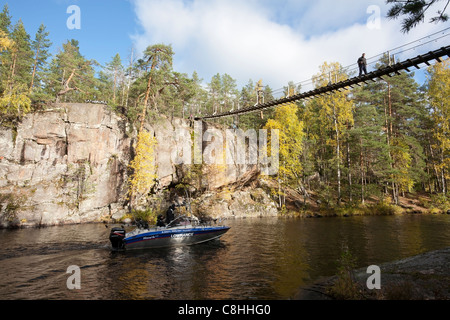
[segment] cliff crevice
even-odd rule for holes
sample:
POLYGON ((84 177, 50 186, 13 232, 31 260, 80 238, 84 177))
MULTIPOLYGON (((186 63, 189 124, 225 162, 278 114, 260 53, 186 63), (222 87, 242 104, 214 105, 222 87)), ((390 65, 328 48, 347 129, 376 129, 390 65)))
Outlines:
MULTIPOLYGON (((15 129, 0 127, 0 227, 11 227, 42 226, 77 223, 98 222, 104 220, 119 219, 127 213, 128 166, 133 153, 134 134, 128 120, 114 113, 108 106, 99 104, 59 103, 51 106, 44 111, 28 114, 15 129)), ((149 197, 149 202, 156 197, 166 197, 165 201, 170 201, 171 192, 164 192, 180 184, 189 186, 191 193, 199 197, 200 208, 209 211, 214 209, 214 216, 238 216, 242 205, 230 211, 233 206, 226 195, 227 203, 224 212, 217 211, 216 205, 205 200, 210 192, 244 181, 249 177, 249 172, 254 174, 254 166, 232 164, 221 166, 204 165, 197 167, 176 163, 173 158, 180 150, 179 132, 183 132, 190 140, 193 130, 192 123, 183 119, 168 119, 160 116, 157 120, 146 124, 146 129, 158 140, 155 150, 157 173, 157 181, 151 192, 153 197, 149 197)), ((252 198, 247 194, 235 189, 233 199, 252 198)), ((258 203, 258 210, 253 210, 251 206, 245 206, 246 214, 263 214, 258 203)), ((274 213, 268 197, 265 201, 274 213)), ((197 214, 203 215, 209 213, 204 211, 197 214)))

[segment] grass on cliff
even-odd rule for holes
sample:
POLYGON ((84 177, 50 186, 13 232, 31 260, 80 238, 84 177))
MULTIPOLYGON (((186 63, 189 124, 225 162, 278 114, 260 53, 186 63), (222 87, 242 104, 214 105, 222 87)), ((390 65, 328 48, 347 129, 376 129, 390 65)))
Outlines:
POLYGON ((149 225, 155 225, 157 220, 158 212, 157 212, 151 208, 144 210, 132 210, 132 212, 126 215, 121 218, 121 221, 124 221, 126 219, 130 219, 133 221, 140 220, 145 221, 149 223, 149 225))

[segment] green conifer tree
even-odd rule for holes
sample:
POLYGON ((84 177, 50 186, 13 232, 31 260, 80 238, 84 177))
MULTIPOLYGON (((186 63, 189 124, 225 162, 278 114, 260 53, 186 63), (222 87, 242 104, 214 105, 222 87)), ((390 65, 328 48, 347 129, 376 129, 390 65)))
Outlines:
POLYGON ((42 83, 46 69, 47 65, 47 61, 50 56, 49 50, 52 44, 49 38, 49 32, 46 31, 46 27, 42 24, 41 24, 36 34, 35 39, 32 43, 31 47, 34 52, 34 60, 31 77, 30 90, 36 89, 36 91, 40 91, 42 88, 42 83))
POLYGON ((87 60, 80 54, 79 42, 73 39, 63 44, 63 48, 53 59, 50 65, 50 69, 46 91, 50 94, 59 102, 63 99, 68 102, 83 102, 87 99, 97 100, 99 94, 96 88, 99 81, 95 77, 95 73, 94 66, 99 64, 93 60, 87 60))

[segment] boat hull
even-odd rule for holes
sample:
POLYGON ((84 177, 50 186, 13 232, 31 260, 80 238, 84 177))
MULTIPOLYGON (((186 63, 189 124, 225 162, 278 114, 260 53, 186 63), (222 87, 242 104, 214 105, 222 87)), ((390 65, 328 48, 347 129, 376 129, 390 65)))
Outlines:
POLYGON ((124 244, 124 248, 128 250, 137 249, 158 248, 180 246, 192 245, 220 238, 224 234, 230 229, 230 227, 224 226, 216 226, 212 227, 191 227, 173 228, 157 230, 151 230, 147 232, 142 232, 135 235, 126 236, 123 240, 124 244))

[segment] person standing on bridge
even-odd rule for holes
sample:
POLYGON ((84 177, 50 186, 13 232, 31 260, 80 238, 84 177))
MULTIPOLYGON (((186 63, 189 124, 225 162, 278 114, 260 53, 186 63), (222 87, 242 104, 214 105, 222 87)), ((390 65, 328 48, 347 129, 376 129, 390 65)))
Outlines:
POLYGON ((365 53, 363 53, 361 57, 358 60, 359 72, 359 76, 361 76, 364 71, 364 74, 367 74, 367 62, 365 57, 365 53))

